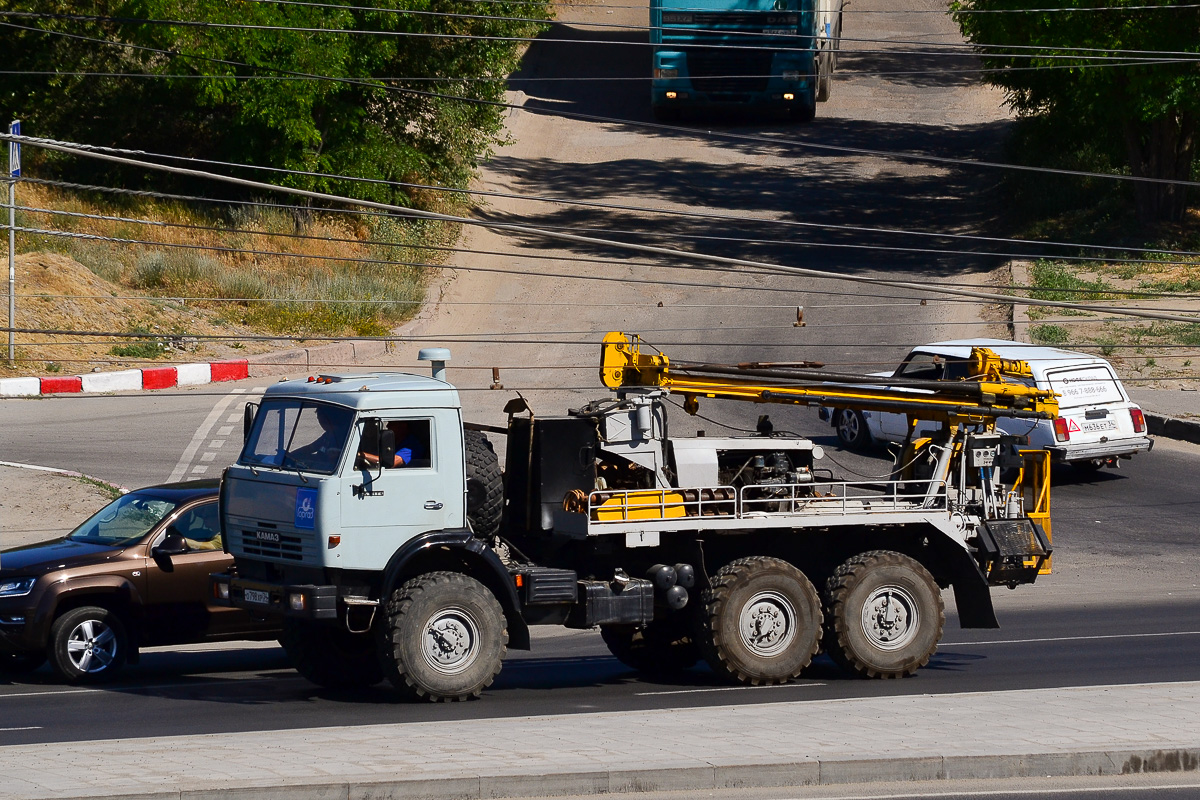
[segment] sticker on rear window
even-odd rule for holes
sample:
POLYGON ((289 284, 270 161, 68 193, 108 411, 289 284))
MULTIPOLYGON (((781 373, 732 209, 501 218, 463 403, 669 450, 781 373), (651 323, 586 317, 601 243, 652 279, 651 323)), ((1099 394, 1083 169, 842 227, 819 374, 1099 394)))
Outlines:
POLYGON ((1103 365, 1083 368, 1057 371, 1047 375, 1051 389, 1061 395, 1059 400, 1060 406, 1072 406, 1097 403, 1124 402, 1116 377, 1103 365))

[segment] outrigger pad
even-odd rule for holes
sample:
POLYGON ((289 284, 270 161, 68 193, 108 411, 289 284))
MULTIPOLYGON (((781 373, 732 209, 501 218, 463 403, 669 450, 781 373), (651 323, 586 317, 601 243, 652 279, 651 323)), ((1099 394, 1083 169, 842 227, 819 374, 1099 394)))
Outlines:
POLYGON ((989 585, 1012 585, 1033 583, 1041 568, 1052 553, 1052 549, 1043 528, 1030 518, 985 520, 979 531, 980 548, 985 561, 989 585))

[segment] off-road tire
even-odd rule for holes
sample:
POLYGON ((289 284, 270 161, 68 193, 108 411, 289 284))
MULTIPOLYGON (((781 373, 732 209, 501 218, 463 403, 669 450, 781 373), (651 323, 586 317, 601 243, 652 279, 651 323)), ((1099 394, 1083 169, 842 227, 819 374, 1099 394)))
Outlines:
POLYGON ((938 586, 927 570, 913 558, 896 552, 879 550, 862 553, 844 562, 827 581, 825 648, 833 660, 845 669, 868 678, 898 678, 908 676, 927 664, 937 648, 945 623, 944 603, 938 586), (890 608, 896 609, 897 617, 889 622, 881 617, 890 608))
POLYGON ((384 676, 380 666, 374 638, 369 633, 353 634, 337 624, 328 625, 285 619, 279 640, 293 665, 302 676, 312 683, 328 689, 354 689, 372 686, 382 681, 384 676))
POLYGON ((491 538, 499 533, 503 503, 503 483, 497 455, 485 434, 481 431, 465 430, 464 435, 467 484, 467 518, 474 533, 484 538, 491 538))
POLYGON ((731 682, 747 685, 769 685, 786 683, 798 677, 811 661, 820 644, 822 617, 821 605, 817 592, 804 574, 790 563, 776 558, 758 556, 735 560, 717 572, 703 596, 704 630, 700 643, 704 657, 717 675, 731 682))
POLYGON ((33 652, 7 653, 0 653, 0 675, 24 675, 33 672, 46 662, 48 656, 43 652, 35 651, 33 652))
POLYGON ((507 650, 508 634, 503 608, 489 590, 477 580, 456 572, 432 572, 410 579, 390 595, 383 623, 377 626, 380 658, 386 676, 401 693, 411 698, 433 701, 460 701, 478 697, 500 671, 507 650))
POLYGON ((117 612, 101 607, 85 606, 66 611, 56 619, 51 628, 47 649, 47 656, 54 670, 63 681, 70 683, 79 683, 107 680, 124 666, 129 652, 129 640, 125 624, 117 612), (84 655, 88 648, 92 649, 90 657, 84 655))
POLYGON ((694 633, 686 621, 673 619, 652 621, 642 629, 632 625, 601 625, 601 636, 609 650, 622 664, 650 675, 667 676, 681 672, 695 665, 701 659, 702 654, 694 633))

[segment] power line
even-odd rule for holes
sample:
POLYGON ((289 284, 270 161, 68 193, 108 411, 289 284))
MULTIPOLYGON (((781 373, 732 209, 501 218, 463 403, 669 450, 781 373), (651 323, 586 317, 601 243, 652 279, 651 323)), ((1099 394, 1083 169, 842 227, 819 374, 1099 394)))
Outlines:
MULTIPOLYGON (((377 179, 255 165, 105 146, 67 143, 80 149, 242 169, 249 169, 279 174, 330 179, 375 185, 485 197, 494 197, 552 204, 728 221, 761 223, 779 226, 860 233, 883 234, 977 242, 1049 246, 1125 254, 1133 252, 1157 255, 1200 256, 1200 252, 1139 247, 1128 247, 1052 241, 1039 241, 974 235, 799 221, 703 211, 672 209, 626 204, 607 203, 541 195, 531 195, 377 179)), ((1105 259, 1093 257, 1026 253, 1019 254, 970 251, 935 250, 934 253, 988 255, 1009 258, 1046 258, 1064 260, 1101 261, 1105 259)), ((1152 263, 1182 265, 1187 262, 1169 262, 1153 258, 1152 263)), ((1122 256, 1120 260, 1131 263, 1149 263, 1122 256)))
MULTIPOLYGON (((697 135, 697 131, 684 127, 601 116, 557 109, 527 108, 519 104, 431 92, 403 87, 385 86, 369 81, 299 72, 266 65, 253 66, 244 62, 188 54, 176 51, 131 44, 0 22, 0 27, 9 27, 79 40, 232 66, 267 69, 281 74, 294 75, 436 99, 464 102, 497 108, 518 109, 540 115, 644 128, 649 130, 697 135)), ((1012 170, 1016 171, 1145 183, 1184 186, 1200 186, 1200 182, 1039 167, 875 150, 803 141, 712 131, 702 132, 709 138, 769 144, 775 147, 797 147, 829 152, 875 156, 894 160, 1012 170)))
MULTIPOLYGON (((101 160, 238 185, 243 187, 295 195, 323 201, 362 206, 422 218, 467 224, 593 246, 611 247, 731 266, 765 269, 788 275, 828 279, 979 299, 1008 304, 1012 302, 1011 296, 968 289, 931 286, 922 283, 853 275, 843 275, 823 270, 777 265, 764 262, 699 253, 691 253, 664 247, 636 244, 554 231, 526 225, 483 221, 318 192, 280 186, 196 170, 135 160, 103 153, 94 153, 29 137, 0 134, 0 139, 26 142, 35 146, 101 160)), ((1193 322, 1200 318, 1133 308, 1105 308, 1108 313, 1178 322, 1193 322)), ((1022 301, 1026 305, 1091 310, 1088 305, 1029 298, 1022 301)))

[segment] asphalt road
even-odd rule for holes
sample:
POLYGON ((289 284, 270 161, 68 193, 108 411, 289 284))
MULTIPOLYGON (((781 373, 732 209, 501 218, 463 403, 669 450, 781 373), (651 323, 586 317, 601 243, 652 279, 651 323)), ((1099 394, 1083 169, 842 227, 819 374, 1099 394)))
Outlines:
MULTIPOLYGON (((54 685, 46 672, 0 687, 0 744, 500 716, 864 696, 1200 679, 1200 592, 1195 578, 1198 448, 1164 445, 1118 472, 1082 479, 1066 470, 1055 478, 1054 517, 1057 574, 1032 587, 997 594, 1002 631, 947 631, 944 645, 928 668, 907 681, 880 683, 844 679, 823 661, 792 687, 730 690, 698 667, 671 684, 635 676, 610 657, 594 632, 539 637, 531 654, 515 653, 483 701, 438 707, 399 703, 382 688, 358 694, 319 693, 287 668, 277 647, 149 653, 115 685, 78 689, 54 685)), ((773 121, 691 120, 681 130, 651 131, 636 125, 550 119, 520 110, 509 119, 516 142, 500 151, 480 179, 481 187, 555 198, 553 203, 494 198, 482 212, 494 220, 594 228, 605 235, 854 273, 960 283, 1005 282, 998 258, 867 249, 911 245, 917 238, 792 225, 813 222, 950 232, 987 232, 994 216, 993 176, 967 168, 905 164, 872 156, 826 155, 795 145, 805 140, 969 157, 993 156, 1006 120, 998 98, 964 79, 862 75, 840 79, 814 125, 801 128, 773 121), (574 199, 743 215, 741 222, 669 218, 639 212, 586 209, 565 202, 574 199), (767 142, 717 140, 709 129, 767 138, 767 142)), ((473 230, 447 281, 433 287, 429 309, 403 332, 442 339, 456 351, 450 370, 472 418, 493 422, 513 389, 522 388, 540 413, 556 413, 600 393, 594 367, 600 333, 614 328, 644 333, 675 357, 711 361, 812 359, 869 372, 918 342, 1004 331, 995 309, 825 281, 696 269, 681 259, 635 259, 603 248, 556 245, 473 230), (491 366, 500 366, 507 392, 488 391, 491 366), (797 304, 805 307, 806 327, 792 327, 797 304)), ((266 380, 149 395, 5 401, 0 407, 0 459, 76 469, 129 487, 214 472, 234 457, 240 441, 239 404, 266 380)), ((554 108, 648 120, 640 83, 536 81, 548 77, 625 77, 643 74, 643 61, 617 45, 595 44, 584 57, 558 40, 606 33, 560 25, 530 50, 521 75, 528 109, 554 108)), ((948 22, 873 14, 847 20, 847 36, 888 37, 947 35, 948 22)), ((762 407, 708 403, 700 420, 675 419, 676 430, 751 428, 762 407)), ((768 408, 778 428, 828 438, 810 410, 768 408)), ((850 47, 842 68, 879 69, 901 61, 850 47)), ((830 456, 863 473, 887 471, 883 461, 836 452, 830 456)), ((640 11, 611 16, 583 6, 570 13, 637 24, 640 11)), ((417 345, 403 344, 389 364, 412 364, 417 345)), ((865 0, 863 9, 883 8, 882 0, 865 0)))

